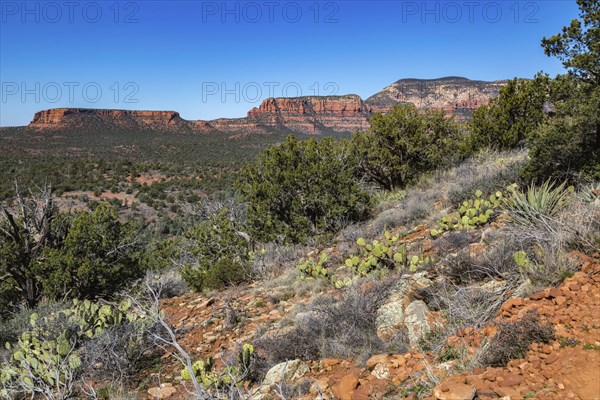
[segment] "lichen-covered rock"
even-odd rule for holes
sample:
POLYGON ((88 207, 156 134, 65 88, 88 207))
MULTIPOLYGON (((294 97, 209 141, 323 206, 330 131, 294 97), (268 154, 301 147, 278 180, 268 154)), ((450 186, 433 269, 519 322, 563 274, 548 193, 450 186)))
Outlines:
POLYGON ((418 344, 420 339, 422 339, 426 334, 432 330, 432 316, 430 310, 424 302, 420 300, 416 300, 409 304, 409 305, 405 310, 405 314, 404 323, 408 332, 409 339, 411 347, 415 348, 418 344))
POLYGON ((377 335, 381 340, 388 341, 393 335, 395 331, 401 329, 404 319, 404 300, 409 284, 409 280, 401 280, 393 290, 384 304, 378 309, 376 319, 376 325, 377 335))
POLYGON ((274 387, 283 381, 287 383, 293 383, 309 372, 310 369, 307 364, 300 360, 298 359, 280 363, 272 367, 267 373, 260 388, 259 389, 257 394, 252 397, 253 400, 261 400, 269 398, 269 394, 273 392, 274 387))

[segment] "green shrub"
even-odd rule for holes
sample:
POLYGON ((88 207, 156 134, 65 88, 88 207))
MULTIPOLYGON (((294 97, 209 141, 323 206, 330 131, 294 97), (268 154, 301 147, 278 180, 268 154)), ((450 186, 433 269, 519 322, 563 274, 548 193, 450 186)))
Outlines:
POLYGON ((530 136, 532 131, 538 127, 545 119, 545 114, 543 108, 548 96, 549 77, 544 75, 538 75, 534 80, 516 79, 511 80, 501 88, 499 96, 491 100, 489 104, 482 106, 473 112, 473 118, 470 124, 471 132, 470 140, 473 148, 490 147, 497 150, 508 150, 525 144, 525 140, 530 136))
POLYGON ((556 95, 555 108, 555 113, 549 120, 532 134, 528 142, 530 160, 524 168, 521 174, 523 180, 529 181, 542 182, 547 179, 576 181, 600 178, 600 117, 598 111, 600 107, 600 87, 595 87, 585 83, 576 81, 568 77, 564 77, 556 80, 557 91, 562 92, 556 95))
POLYGON ((312 139, 302 141, 290 136, 281 145, 269 148, 262 153, 255 162, 245 168, 236 184, 241 193, 242 200, 248 202, 247 218, 250 231, 256 240, 288 242, 295 243, 304 242, 311 236, 336 232, 346 223, 363 219, 366 215, 370 201, 367 192, 361 189, 355 177, 355 166, 345 143, 337 143, 331 138, 324 138, 319 141, 312 139))
POLYGON ((552 100, 555 107, 555 114, 546 126, 539 130, 529 143, 531 160, 523 172, 524 180, 540 182, 552 178, 558 180, 576 180, 580 174, 596 179, 600 178, 600 92, 600 53, 598 49, 598 39, 600 35, 599 10, 597 1, 579 0, 580 18, 574 19, 557 34, 541 40, 546 55, 557 57, 568 71, 568 75, 558 76, 552 100))
POLYGON ((138 259, 142 244, 137 235, 135 224, 130 221, 121 223, 117 210, 109 203, 102 203, 92 212, 83 212, 76 217, 71 225, 63 246, 58 249, 48 249, 45 253, 45 260, 40 267, 40 274, 45 277, 42 282, 46 294, 53 298, 84 298, 109 297, 143 275, 144 271, 140 268, 138 259))
POLYGON ((420 174, 446 166, 466 156, 464 145, 464 138, 460 131, 459 126, 450 119, 445 118, 443 112, 427 111, 422 115, 414 105, 402 105, 395 107, 385 115, 378 113, 371 118, 371 128, 366 132, 357 132, 352 139, 352 147, 354 156, 358 163, 358 173, 369 181, 387 190, 401 188, 414 181, 420 174))
POLYGON ((200 291, 205 288, 217 289, 227 285, 241 282, 249 278, 251 261, 251 245, 236 225, 228 216, 227 210, 221 209, 218 213, 214 214, 207 220, 199 223, 184 233, 181 254, 183 267, 180 273, 183 279, 193 290, 200 291))
POLYGON ((172 266, 174 262, 179 256, 179 248, 180 244, 177 238, 169 238, 164 240, 158 239, 152 240, 146 247, 145 252, 141 255, 140 262, 141 267, 145 270, 152 271, 163 271, 172 266))

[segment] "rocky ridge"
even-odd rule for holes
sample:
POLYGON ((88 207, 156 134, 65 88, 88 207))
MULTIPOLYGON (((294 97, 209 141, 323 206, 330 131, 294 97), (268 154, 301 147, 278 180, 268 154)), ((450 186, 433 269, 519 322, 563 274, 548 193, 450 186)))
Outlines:
POLYGON ((250 110, 245 118, 222 118, 208 121, 198 120, 186 120, 180 117, 179 113, 172 111, 142 111, 76 108, 61 108, 38 111, 28 126, 35 129, 47 130, 92 128, 97 129, 127 129, 187 132, 241 134, 284 132, 310 134, 350 133, 368 128, 370 118, 374 112, 388 112, 395 104, 412 103, 421 110, 430 109, 442 109, 447 115, 455 114, 458 120, 465 120, 470 118, 472 110, 484 104, 497 95, 505 81, 495 81, 491 82, 475 81, 464 78, 443 78, 428 80, 408 79, 400 80, 364 101, 356 94, 335 96, 310 96, 290 98, 269 98, 264 100, 261 105, 250 110))
POLYGON ((506 84, 507 80, 487 81, 481 81, 458 77, 447 77, 438 79, 401 79, 388 86, 378 93, 364 100, 374 111, 386 113, 394 105, 404 103, 411 103, 421 110, 430 109, 442 109, 447 115, 455 114, 458 120, 470 119, 472 111, 480 106, 488 103, 490 99, 498 95, 501 87, 506 84))
POLYGON ((94 128, 103 128, 127 130, 129 129, 179 131, 189 130, 207 132, 212 129, 203 121, 188 121, 181 118, 179 113, 174 111, 144 111, 101 109, 71 108, 58 108, 36 112, 33 119, 29 124, 29 128, 55 130, 59 129, 94 128))

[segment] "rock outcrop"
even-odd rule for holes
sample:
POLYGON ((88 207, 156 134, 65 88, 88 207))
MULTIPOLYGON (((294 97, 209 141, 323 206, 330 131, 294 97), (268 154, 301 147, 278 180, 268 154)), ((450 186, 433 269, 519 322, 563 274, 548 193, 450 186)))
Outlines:
POLYGON ((256 118, 266 125, 274 127, 287 127, 293 130, 311 134, 329 131, 342 132, 350 132, 369 128, 369 119, 372 114, 371 110, 358 95, 346 95, 344 96, 309 97, 266 99, 259 108, 252 109, 248 114, 248 118, 256 118))
POLYGON ((456 114, 458 120, 470 119, 472 110, 486 103, 499 92, 500 88, 506 81, 485 82, 451 77, 431 80, 404 79, 396 82, 364 101, 358 95, 352 94, 337 96, 311 96, 288 98, 269 98, 263 101, 261 105, 250 110, 245 118, 222 118, 209 121, 198 120, 192 121, 181 118, 178 112, 170 111, 142 111, 76 108, 58 108, 41 111, 36 113, 28 127, 39 129, 107 129, 122 130, 126 129, 210 133, 224 133, 232 135, 239 135, 276 132, 285 133, 320 134, 351 133, 357 130, 369 129, 369 120, 374 112, 387 112, 396 104, 412 103, 422 110, 433 108, 444 110, 447 115, 456 114))
POLYGON ((447 115, 455 114, 458 120, 465 120, 470 119, 473 110, 489 102, 491 98, 496 97, 499 93, 501 87, 506 84, 506 80, 488 81, 480 81, 459 77, 446 77, 437 79, 402 79, 397 81, 385 88, 380 92, 368 98, 365 102, 373 111, 386 113, 395 105, 406 103, 411 103, 421 110, 430 109, 442 109, 447 115))
POLYGON ((79 128, 90 129, 125 129, 180 131, 189 130, 207 132, 213 130, 208 124, 202 121, 188 121, 181 118, 178 112, 170 111, 144 111, 74 108, 59 108, 44 110, 36 113, 28 127, 40 129, 75 129, 79 128))

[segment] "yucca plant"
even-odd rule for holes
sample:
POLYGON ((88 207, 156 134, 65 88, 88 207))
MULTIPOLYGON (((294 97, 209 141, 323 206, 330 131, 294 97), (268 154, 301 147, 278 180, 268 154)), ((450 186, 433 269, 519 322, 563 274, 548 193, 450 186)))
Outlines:
POLYGON ((580 191, 578 195, 580 199, 587 203, 591 203, 596 206, 600 206, 600 182, 596 182, 590 184, 586 186, 580 191))
POLYGON ((538 187, 533 185, 529 186, 525 192, 514 188, 511 195, 505 202, 505 207, 514 223, 525 225, 532 225, 550 218, 567 205, 571 201, 574 190, 572 186, 566 187, 566 181, 558 185, 549 180, 538 187))

